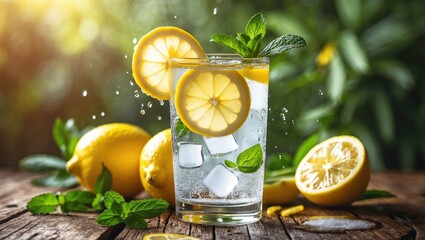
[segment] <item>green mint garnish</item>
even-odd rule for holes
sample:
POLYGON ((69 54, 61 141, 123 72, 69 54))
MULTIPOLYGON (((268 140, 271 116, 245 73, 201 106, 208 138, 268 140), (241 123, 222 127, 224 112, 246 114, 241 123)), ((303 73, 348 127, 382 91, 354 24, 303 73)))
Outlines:
POLYGON ((224 162, 226 166, 233 169, 236 168, 240 171, 246 173, 253 173, 257 171, 261 166, 263 162, 263 153, 260 144, 256 144, 240 153, 237 158, 236 163, 230 160, 225 160, 224 162))
POLYGON ((392 197, 396 197, 394 194, 388 191, 383 190, 369 189, 371 190, 366 190, 360 198, 359 201, 364 200, 376 198, 383 198, 392 197))
POLYGON ((176 123, 175 130, 177 136, 179 137, 183 137, 189 133, 190 131, 190 129, 182 122, 180 118, 178 118, 176 123))
POLYGON ((106 209, 100 214, 96 220, 97 223, 103 226, 111 226, 116 225, 121 223, 125 223, 128 227, 133 228, 146 228, 148 225, 145 219, 150 218, 156 217, 165 212, 169 205, 165 200, 159 199, 154 199, 132 200, 131 202, 127 203, 121 195, 113 191, 107 191, 104 196, 106 209))
POLYGON ((45 193, 47 194, 42 194, 37 196, 33 198, 28 202, 26 207, 28 211, 29 211, 34 214, 46 214, 51 213, 55 211, 59 204, 59 200, 58 199, 55 195, 54 193, 45 193))
POLYGON ((100 175, 98 177, 95 184, 95 193, 98 194, 98 193, 103 194, 107 191, 111 189, 112 183, 112 176, 108 168, 106 167, 105 166, 103 162, 102 163, 102 171, 100 175))
POLYGON ((302 37, 290 34, 279 37, 271 41, 260 53, 261 46, 261 42, 265 36, 266 32, 266 22, 262 13, 258 13, 252 16, 246 25, 245 29, 245 33, 238 33, 236 37, 224 34, 214 34, 210 37, 210 41, 219 43, 231 49, 244 58, 267 57, 281 53, 287 50, 306 46, 306 42, 302 37))

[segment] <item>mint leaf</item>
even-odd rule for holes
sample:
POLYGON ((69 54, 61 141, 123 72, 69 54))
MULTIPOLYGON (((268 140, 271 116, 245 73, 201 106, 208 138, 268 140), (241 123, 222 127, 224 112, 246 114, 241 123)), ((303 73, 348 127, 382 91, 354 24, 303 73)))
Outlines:
POLYGON ((92 192, 80 190, 72 190, 68 192, 67 192, 64 197, 64 202, 61 206, 61 210, 65 213, 73 211, 74 212, 85 212, 89 210, 90 210, 91 205, 96 195, 92 193, 92 192))
POLYGON ((247 34, 243 33, 238 33, 238 35, 237 39, 242 43, 245 45, 249 45, 248 44, 250 40, 250 38, 247 34))
POLYGON ((397 196, 392 193, 388 191, 382 190, 371 189, 373 190, 366 190, 363 194, 358 201, 370 199, 377 198, 395 197, 397 196))
POLYGON ((238 168, 241 172, 248 173, 252 173, 257 171, 261 166, 263 162, 263 153, 260 144, 257 144, 241 152, 237 158, 237 162, 238 168))
POLYGON ((32 155, 28 156, 21 160, 20 159, 19 165, 22 170, 33 172, 48 172, 59 169, 66 169, 66 161, 56 156, 41 154, 35 154, 37 155, 32 155))
POLYGON ((104 202, 103 199, 103 194, 99 193, 96 193, 95 197, 92 202, 92 204, 91 204, 93 209, 99 211, 104 209, 103 202, 104 202))
POLYGON ((75 177, 65 170, 57 170, 47 175, 42 177, 36 178, 32 180, 32 184, 39 186, 48 187, 70 187, 78 185, 78 182, 75 177))
POLYGON ((238 165, 234 162, 230 160, 225 160, 224 162, 226 166, 233 169, 234 168, 238 167, 238 165))
POLYGON ((124 197, 118 193, 114 191, 106 191, 104 195, 104 203, 106 208, 111 208, 113 203, 115 202, 119 204, 124 203, 125 201, 124 197))
POLYGON ((187 129, 187 126, 182 122, 180 118, 179 118, 176 123, 175 130, 176 134, 179 138, 182 137, 186 136, 190 131, 188 127, 187 129))
POLYGON ((99 193, 102 194, 111 189, 112 183, 112 176, 109 170, 104 164, 102 161, 102 171, 100 175, 98 177, 95 184, 95 193, 99 193))
POLYGON ((155 217, 165 212, 169 205, 167 201, 161 199, 157 199, 151 198, 152 199, 134 200, 130 201, 129 204, 129 210, 130 214, 136 214, 141 217, 144 218, 150 218, 155 217))
POLYGON ((122 215, 115 213, 110 209, 107 209, 100 213, 99 215, 96 220, 96 221, 99 225, 106 226, 113 226, 121 223, 125 220, 120 216, 122 215))
POLYGON ((258 55, 260 50, 261 44, 261 38, 262 40, 261 34, 258 34, 248 42, 247 46, 250 50, 252 53, 253 57, 258 55))
POLYGON ((221 44, 231 49, 243 57, 247 58, 248 57, 253 57, 252 52, 248 49, 249 48, 236 38, 230 35, 222 34, 214 34, 210 37, 210 41, 216 42, 221 44))
POLYGON ((305 41, 302 37, 290 34, 286 35, 284 35, 276 39, 275 39, 271 42, 263 49, 259 55, 259 57, 271 56, 274 55, 279 54, 287 50, 294 48, 298 48, 306 46, 306 42, 305 41))
POLYGON ((260 40, 265 37, 266 31, 266 22, 262 13, 257 13, 251 17, 246 26, 245 29, 246 34, 252 39, 258 35, 260 35, 260 40))
POLYGON ((137 214, 134 214, 130 213, 130 214, 124 221, 124 222, 129 228, 142 229, 147 228, 148 226, 148 224, 144 218, 137 214))
POLYGON ((26 205, 27 210, 34 214, 46 214, 51 213, 55 211, 59 204, 59 202, 54 193, 47 193, 46 194, 42 194, 32 198, 27 204, 27 207, 26 205))
POLYGON ((301 143, 294 157, 292 165, 296 168, 304 157, 319 141, 319 135, 317 134, 313 134, 315 135, 312 135, 301 143))

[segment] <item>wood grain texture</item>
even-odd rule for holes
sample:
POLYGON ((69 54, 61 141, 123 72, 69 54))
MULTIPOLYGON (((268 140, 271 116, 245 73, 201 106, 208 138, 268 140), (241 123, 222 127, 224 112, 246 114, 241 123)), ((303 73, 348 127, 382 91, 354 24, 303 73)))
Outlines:
MULTIPOLYGON (((374 199, 357 202, 349 206, 341 208, 323 208, 312 204, 301 197, 296 201, 284 207, 300 204, 304 204, 306 210, 288 217, 271 217, 265 216, 258 222, 252 224, 233 227, 207 226, 181 222, 176 217, 174 210, 170 209, 157 218, 148 219, 148 229, 130 229, 122 225, 111 227, 100 227, 95 221, 97 213, 81 213, 63 214, 59 212, 49 215, 34 215, 26 211, 25 207, 27 202, 36 195, 47 192, 66 191, 66 189, 33 187, 30 182, 34 175, 17 171, 0 169, 0 177, 3 181, 0 190, 0 239, 141 239, 149 233, 177 233, 197 237, 201 239, 234 239, 238 240, 251 239, 314 239, 320 240, 329 239, 425 239, 425 173, 378 172, 373 174, 368 188, 388 190, 397 195, 397 198, 374 199), (344 233, 316 233, 299 229, 299 225, 312 216, 348 216, 371 220, 380 223, 378 228, 372 230, 358 231, 348 231, 344 233)), ((147 198, 146 193, 142 193, 136 198, 147 198)))

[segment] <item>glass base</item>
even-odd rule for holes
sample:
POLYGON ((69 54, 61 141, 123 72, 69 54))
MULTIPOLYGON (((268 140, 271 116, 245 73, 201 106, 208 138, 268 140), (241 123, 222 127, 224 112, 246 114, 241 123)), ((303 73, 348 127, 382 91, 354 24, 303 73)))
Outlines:
POLYGON ((222 204, 218 205, 196 202, 188 202, 176 200, 176 214, 179 219, 185 222, 197 224, 229 226, 242 225, 253 223, 260 220, 262 213, 262 205, 261 201, 253 203, 241 204, 222 204))

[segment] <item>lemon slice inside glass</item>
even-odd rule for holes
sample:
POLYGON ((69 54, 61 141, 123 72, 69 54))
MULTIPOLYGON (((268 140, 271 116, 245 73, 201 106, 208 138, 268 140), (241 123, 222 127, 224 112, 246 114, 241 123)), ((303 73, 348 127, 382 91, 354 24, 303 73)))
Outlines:
POLYGON ((175 104, 176 110, 183 123, 192 131, 207 137, 215 137, 228 135, 239 129, 245 121, 249 113, 251 102, 249 88, 244 78, 235 70, 192 69, 187 71, 180 79, 177 84, 175 96, 175 104))
POLYGON ((348 204, 358 199, 363 194, 367 187, 370 176, 370 172, 368 160, 365 148, 360 140, 352 136, 337 136, 320 143, 310 150, 300 163, 297 169, 295 177, 297 187, 304 196, 312 202, 324 206, 338 206, 348 204))
POLYGON ((260 83, 267 84, 269 83, 269 69, 267 68, 244 68, 237 71, 242 75, 242 76, 246 78, 260 83))
POLYGON ((133 56, 132 67, 133 75, 137 84, 140 86, 143 92, 151 96, 160 100, 169 100, 170 96, 170 70, 168 62, 170 58, 174 57, 183 58, 201 58, 206 56, 199 42, 189 33, 179 28, 170 26, 165 26, 156 28, 142 37, 136 47, 133 56))

